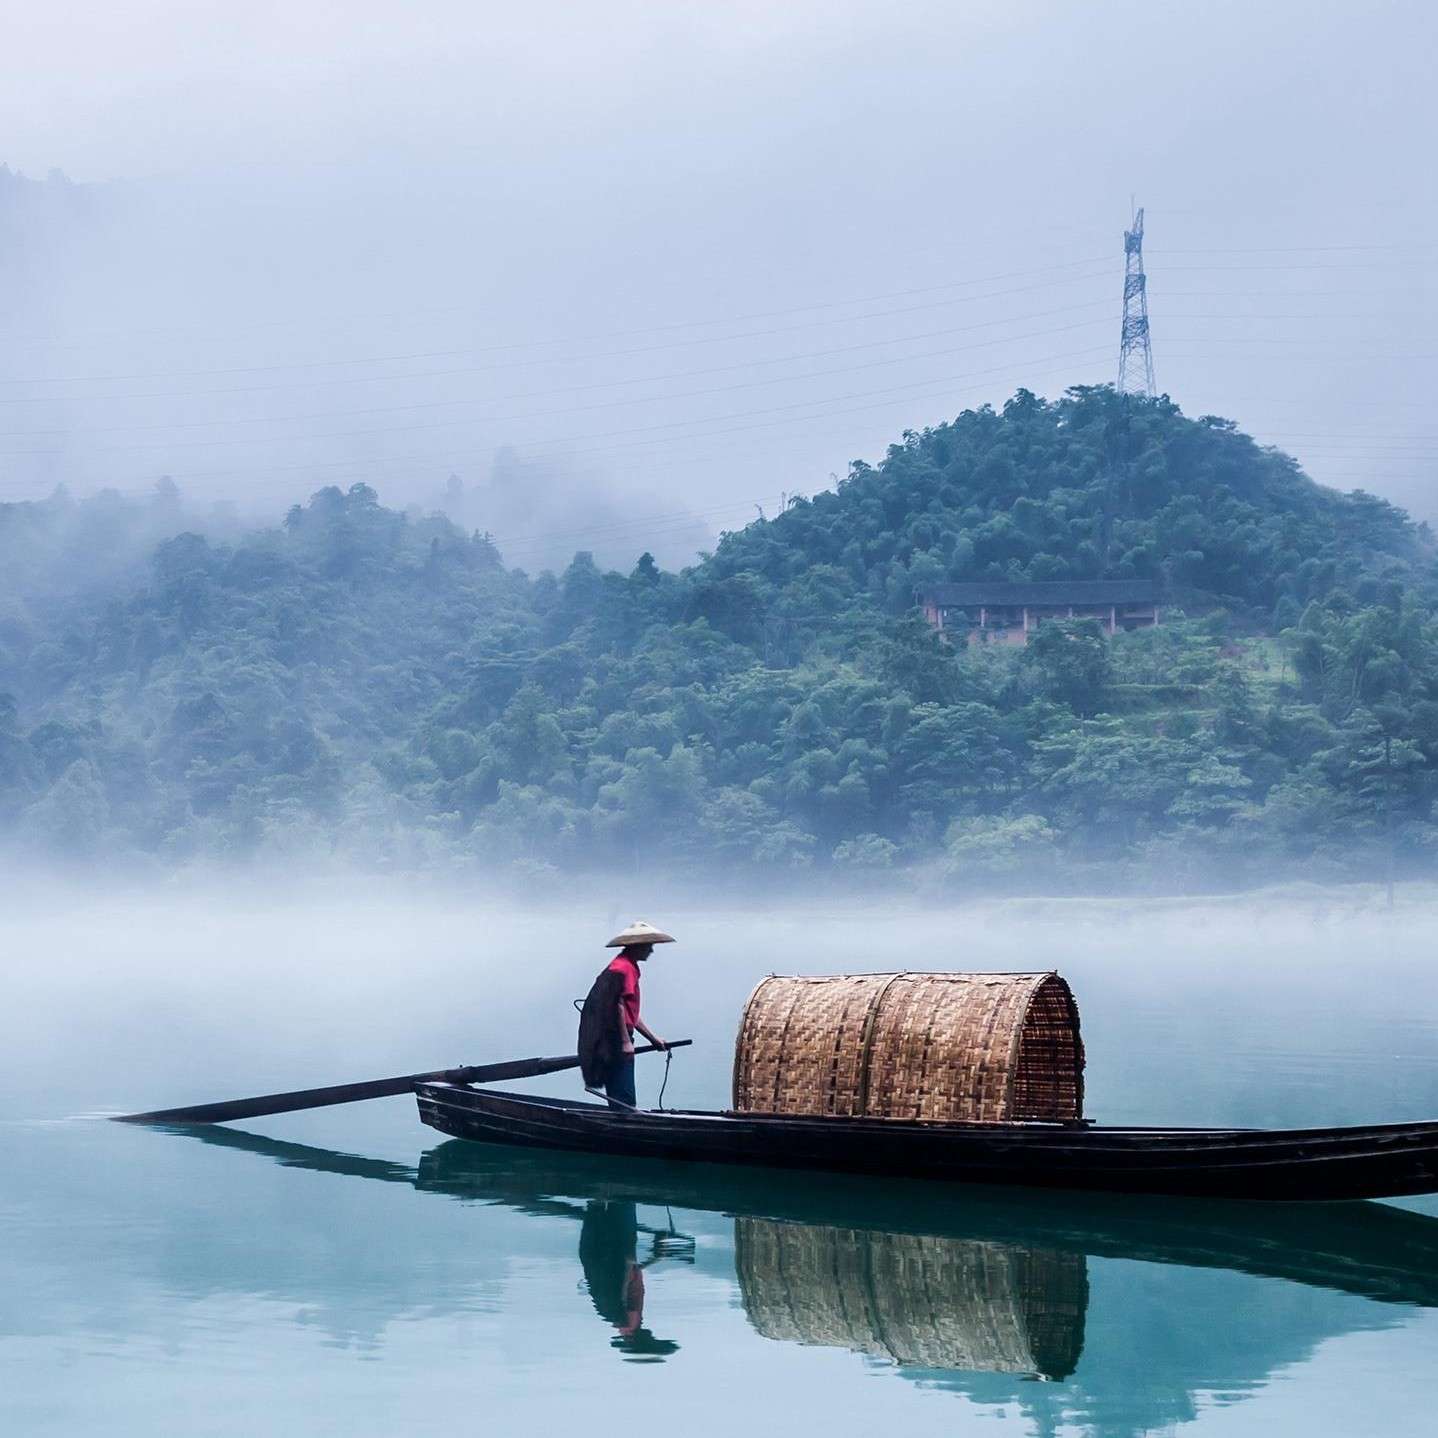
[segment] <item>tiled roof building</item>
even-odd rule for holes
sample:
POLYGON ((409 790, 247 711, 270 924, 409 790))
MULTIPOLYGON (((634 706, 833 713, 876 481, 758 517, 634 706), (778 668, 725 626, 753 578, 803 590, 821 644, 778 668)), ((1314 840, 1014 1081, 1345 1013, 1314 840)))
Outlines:
POLYGON ((1043 620, 1059 618, 1097 618, 1110 634, 1159 624, 1161 587, 1153 580, 1068 580, 1024 582, 989 581, 936 584, 917 590, 916 598, 926 618, 940 631, 971 644, 992 642, 1022 644, 1043 620))

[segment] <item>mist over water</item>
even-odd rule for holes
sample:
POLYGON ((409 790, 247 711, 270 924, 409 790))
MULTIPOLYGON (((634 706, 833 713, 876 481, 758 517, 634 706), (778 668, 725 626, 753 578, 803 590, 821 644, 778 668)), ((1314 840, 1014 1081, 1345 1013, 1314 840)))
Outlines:
MULTIPOLYGON (((261 1432, 284 1410, 291 1431, 373 1433, 457 1424, 481 1402, 491 1421, 571 1427, 600 1406, 649 1405, 697 1434, 767 1423, 782 1397, 844 1432, 855 1422, 901 1422, 913 1432, 1137 1434, 1174 1424, 1206 1431, 1411 1432, 1434 1312, 1364 1295, 1426 1282, 1406 1230, 1385 1238, 1384 1212, 1438 1215, 1434 1200, 1371 1207, 1372 1218, 1266 1217, 1261 1206, 1085 1199, 583 1159, 439 1141, 402 1098, 183 1134, 108 1125, 98 1114, 572 1049, 577 998, 606 957, 602 940, 638 909, 678 933, 645 969, 645 1015, 659 1034, 696 1040, 674 1056, 664 1100, 670 1107, 726 1104, 734 1029, 747 991, 768 972, 1057 968, 1072 982, 1085 1023, 1089 1113, 1106 1122, 1295 1125, 1428 1117, 1438 1109, 1438 983, 1428 962, 1432 910, 1279 895, 1212 902, 1018 901, 935 909, 867 902, 739 906, 675 894, 615 894, 564 904, 365 879, 278 888, 248 876, 207 887, 94 891, 39 884, 15 892, 0 923, 10 994, 1 1023, 0 1360, 10 1366, 4 1407, 26 1433, 152 1432, 158 1417, 214 1434, 261 1432), (629 1339, 604 1285, 626 1273, 628 1243, 641 1258, 643 1327, 629 1339), (1034 1385, 1023 1368, 1058 1364, 1056 1381, 1034 1385)), ((640 1059, 640 1102, 657 1102, 662 1060, 640 1059)), ((521 1088, 574 1095, 579 1081, 563 1073, 521 1088)))
MULTIPOLYGON (((81 1112, 123 1111, 498 1059, 573 1051, 574 1007, 605 958, 603 940, 637 911, 672 927, 682 942, 659 950, 647 966, 645 1011, 663 1037, 694 1037, 695 1049, 674 1055, 668 1103, 711 1108, 727 1103, 733 1036, 746 994, 765 974, 931 970, 1060 971, 1075 988, 1088 1048, 1088 1112, 1106 1122, 1271 1126, 1421 1119, 1438 1110, 1438 984, 1428 957, 1435 934, 1431 909, 1286 894, 1214 901, 1018 900, 942 908, 875 900, 741 904, 655 893, 627 908, 606 893, 574 905, 370 878, 317 882, 280 897, 246 876, 219 886, 90 893, 40 885, 9 908, 0 931, 14 998, 2 1023, 7 1118, 57 1118, 81 1112), (66 1054, 58 1073, 46 1056, 66 1054)), ((572 1074, 542 1081, 554 1092, 574 1092, 572 1074)), ((651 1090, 662 1064, 648 1060, 651 1090)))

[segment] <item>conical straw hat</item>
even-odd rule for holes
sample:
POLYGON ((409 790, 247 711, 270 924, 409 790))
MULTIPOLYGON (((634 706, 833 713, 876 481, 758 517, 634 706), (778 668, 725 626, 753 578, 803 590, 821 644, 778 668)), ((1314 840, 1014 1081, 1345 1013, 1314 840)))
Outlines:
POLYGON ((606 947, 623 947, 636 944, 659 944, 676 942, 671 935, 642 920, 636 920, 606 943, 606 947))

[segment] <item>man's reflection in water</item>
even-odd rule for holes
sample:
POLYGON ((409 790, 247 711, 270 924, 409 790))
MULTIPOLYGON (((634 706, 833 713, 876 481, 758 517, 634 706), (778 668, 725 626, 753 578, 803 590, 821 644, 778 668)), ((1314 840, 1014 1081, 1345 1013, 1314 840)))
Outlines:
POLYGON ((692 1262, 692 1240, 668 1231, 645 1227, 641 1230, 652 1238, 649 1255, 641 1261, 638 1255, 640 1226, 633 1201, 590 1199, 585 1208, 578 1251, 586 1283, 597 1313, 617 1330, 610 1344, 631 1360, 659 1360, 678 1351, 678 1342, 657 1337, 644 1325, 645 1269, 665 1257, 682 1257, 692 1262))

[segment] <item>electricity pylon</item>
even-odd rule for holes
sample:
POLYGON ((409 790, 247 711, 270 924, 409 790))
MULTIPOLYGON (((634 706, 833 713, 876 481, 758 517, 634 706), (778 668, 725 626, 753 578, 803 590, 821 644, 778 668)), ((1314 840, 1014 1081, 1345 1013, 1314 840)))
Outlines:
POLYGON ((1117 388, 1120 393, 1132 393, 1154 397, 1155 387, 1142 250, 1144 211, 1140 207, 1135 213, 1131 229, 1124 232, 1125 270, 1121 335, 1117 388))

